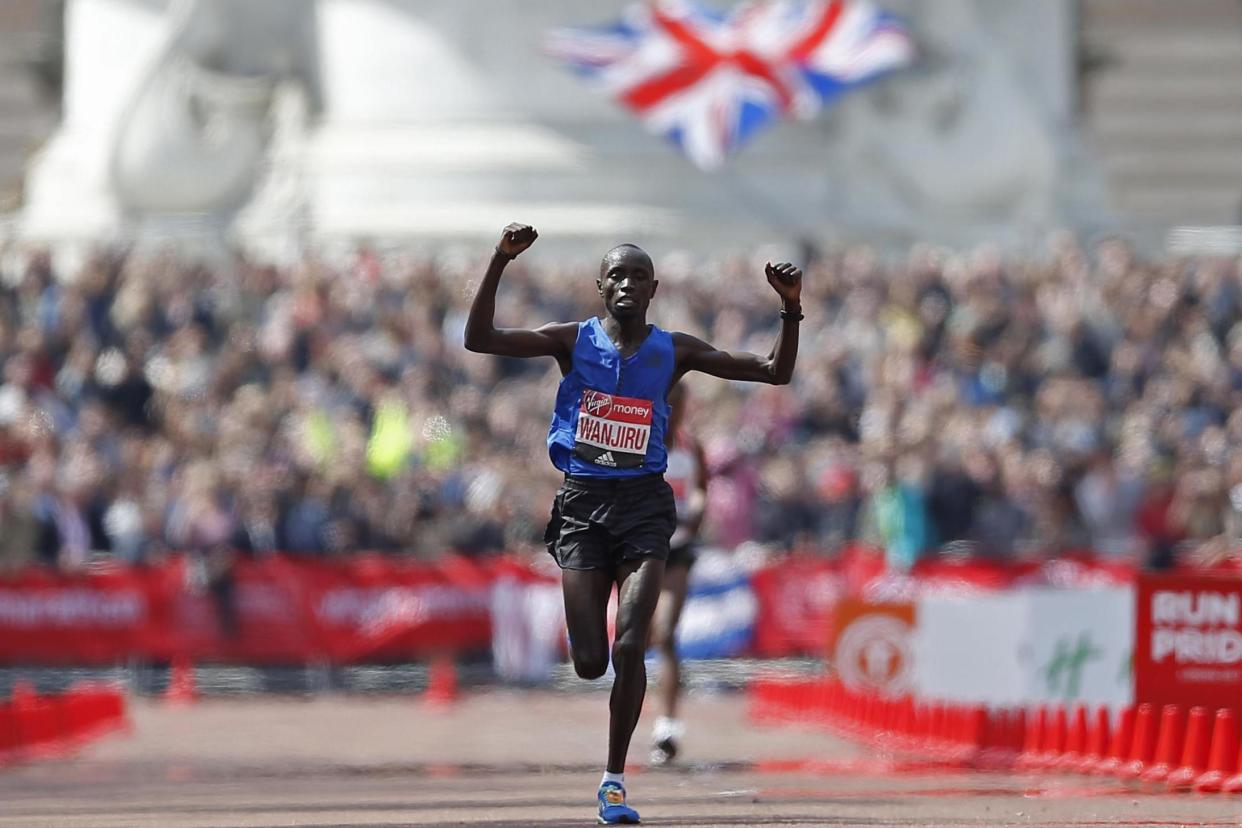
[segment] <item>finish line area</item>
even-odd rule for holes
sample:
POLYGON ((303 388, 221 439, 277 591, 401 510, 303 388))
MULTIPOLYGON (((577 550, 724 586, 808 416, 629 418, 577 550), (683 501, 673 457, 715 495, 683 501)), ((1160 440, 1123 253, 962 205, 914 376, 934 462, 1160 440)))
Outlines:
MULTIPOLYGON (((310 698, 264 697, 213 698, 182 707, 140 698, 132 703, 132 732, 106 738, 68 759, 17 765, 0 772, 0 828, 236 828, 492 825, 566 826, 594 824, 593 800, 605 738, 606 694, 486 689, 439 706, 411 696, 322 695, 310 698)), ((631 801, 649 825, 1046 826, 1236 826, 1240 805, 1237 797, 1180 795, 1106 779, 966 771, 934 762, 902 763, 801 724, 755 724, 748 719, 744 694, 702 692, 687 697, 685 758, 677 768, 653 769, 643 766, 651 720, 645 715, 636 732, 627 779, 631 801)))

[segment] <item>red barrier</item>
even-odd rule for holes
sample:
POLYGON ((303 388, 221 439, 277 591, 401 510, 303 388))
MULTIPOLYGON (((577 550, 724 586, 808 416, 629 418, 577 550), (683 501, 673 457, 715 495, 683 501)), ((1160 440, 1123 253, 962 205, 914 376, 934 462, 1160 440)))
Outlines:
POLYGON ((484 650, 491 644, 490 589, 500 576, 535 577, 527 567, 505 560, 476 561, 452 557, 434 563, 401 561, 363 554, 342 562, 305 561, 282 557, 240 562, 233 571, 232 600, 219 599, 210 592, 189 590, 183 562, 176 559, 158 567, 127 569, 87 575, 66 575, 34 570, 0 579, 0 663, 49 664, 114 663, 135 657, 166 661, 179 657, 249 663, 359 662, 418 657, 432 650, 484 650))
POLYGON ((797 653, 821 655, 831 637, 835 606, 847 593, 848 582, 846 576, 835 562, 807 556, 798 556, 755 573, 751 580, 756 599, 761 609, 757 616, 753 642, 753 652, 760 657, 779 657, 797 653))
POLYGON ((61 702, 54 697, 40 697, 19 701, 14 704, 17 714, 18 736, 19 746, 30 755, 37 756, 55 755, 60 749, 61 740, 68 735, 63 723, 60 710, 61 702))
MULTIPOLYGON (((184 561, 176 557, 158 565, 68 575, 36 568, 0 578, 0 663, 51 664, 108 664, 134 657, 168 662, 177 656, 242 663, 369 662, 427 657, 432 651, 486 649, 490 643, 490 590, 499 578, 545 579, 527 564, 506 557, 477 561, 453 556, 426 562, 361 553, 333 562, 278 555, 236 564, 228 590, 191 588, 184 561)), ((758 605, 750 653, 763 657, 824 653, 833 631, 835 611, 845 598, 907 602, 923 591, 987 591, 1025 584, 1071 585, 1129 582, 1133 571, 1086 557, 1004 565, 982 560, 921 561, 911 574, 886 572, 883 553, 858 545, 832 558, 796 554, 751 573, 750 582, 758 605)))
POLYGON ((1207 732, 1209 711, 1196 706, 1186 718, 1175 704, 1163 707, 1157 739, 1155 709, 1146 704, 1122 710, 1114 732, 1107 708, 1097 708, 1091 724, 1086 706, 1078 705, 1069 717, 1063 704, 1040 706, 1028 720, 1024 708, 998 709, 902 697, 894 698, 848 688, 834 677, 809 680, 761 679, 750 684, 751 715, 759 719, 817 723, 886 752, 916 754, 923 763, 929 759, 947 766, 997 770, 1016 767, 1047 772, 1110 773, 1147 782, 1165 782, 1174 790, 1242 792, 1242 762, 1233 710, 1218 710, 1210 740, 1207 732))
POLYGON ((15 706, 9 702, 0 702, 0 764, 4 763, 6 757, 14 756, 22 744, 21 735, 19 731, 17 712, 15 706))
POLYGON ((1138 580, 1136 592, 1136 632, 1134 658, 1135 701, 1156 704, 1200 705, 1215 708, 1237 705, 1242 697, 1242 670, 1239 666, 1239 654, 1242 650, 1242 578, 1211 573, 1177 574, 1160 573, 1144 576, 1138 580))
POLYGON ((0 703, 0 765, 27 760, 62 756, 108 731, 127 727, 124 699, 118 690, 87 685, 76 687, 58 695, 38 695, 22 684, 14 688, 13 700, 0 703))
POLYGON ((61 574, 35 569, 0 578, 0 662, 35 664, 76 664, 113 663, 131 654, 149 653, 160 650, 168 629, 166 609, 174 588, 181 589, 171 566, 152 569, 124 569, 87 575, 61 574))

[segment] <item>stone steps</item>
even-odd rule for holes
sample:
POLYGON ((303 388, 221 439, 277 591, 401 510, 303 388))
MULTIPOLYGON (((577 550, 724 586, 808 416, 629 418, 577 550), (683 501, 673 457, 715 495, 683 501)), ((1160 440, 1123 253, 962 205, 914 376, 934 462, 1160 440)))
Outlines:
POLYGON ((1083 39, 1092 51, 1105 56, 1106 65, 1090 78, 1084 96, 1086 133, 1102 161, 1119 212, 1145 221, 1162 220, 1168 224, 1239 222, 1242 205, 1242 4, 1231 0, 1086 0, 1082 6, 1083 39))

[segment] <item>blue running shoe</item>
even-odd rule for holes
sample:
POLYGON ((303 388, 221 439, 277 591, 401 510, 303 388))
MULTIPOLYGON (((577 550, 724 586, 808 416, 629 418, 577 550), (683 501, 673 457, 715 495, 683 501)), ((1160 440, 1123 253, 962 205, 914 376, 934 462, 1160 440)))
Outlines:
POLYGON ((638 812, 626 805, 626 793, 624 788, 621 784, 614 782, 604 782, 598 790, 597 797, 599 805, 598 818, 598 824, 637 824, 641 822, 638 812))

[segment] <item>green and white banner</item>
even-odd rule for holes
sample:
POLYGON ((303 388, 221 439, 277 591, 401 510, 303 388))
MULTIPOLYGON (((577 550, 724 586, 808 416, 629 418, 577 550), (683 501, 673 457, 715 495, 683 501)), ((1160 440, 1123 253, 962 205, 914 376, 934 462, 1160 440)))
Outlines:
POLYGON ((914 641, 914 686, 918 695, 956 701, 996 704, 1021 704, 1070 700, 1115 705, 1131 703, 1133 695, 1134 596, 1132 586, 1089 589, 1024 588, 1006 592, 976 595, 928 595, 917 599, 914 641))

